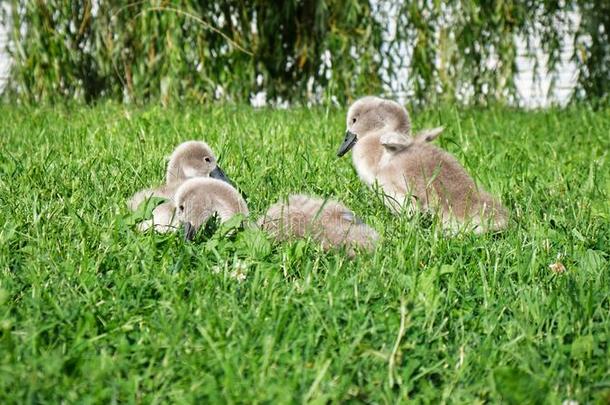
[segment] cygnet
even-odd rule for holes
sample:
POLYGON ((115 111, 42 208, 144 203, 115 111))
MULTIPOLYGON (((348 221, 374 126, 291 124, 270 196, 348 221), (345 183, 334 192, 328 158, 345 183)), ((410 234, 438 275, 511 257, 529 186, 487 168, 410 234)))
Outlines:
POLYGON ((286 201, 280 201, 270 207, 264 216, 258 221, 258 225, 279 241, 290 239, 311 237, 320 243, 324 250, 343 247, 351 258, 355 255, 358 248, 369 252, 373 250, 378 239, 378 235, 376 231, 364 223, 350 210, 339 202, 305 195, 290 195, 286 201))
POLYGON ((202 177, 185 180, 177 190, 174 198, 175 206, 177 207, 176 216, 178 222, 183 224, 185 228, 185 238, 190 241, 202 225, 206 223, 211 216, 216 215, 222 223, 237 214, 248 215, 248 208, 246 202, 238 191, 225 181, 209 178, 203 178, 202 177))
POLYGON ((404 209, 411 212, 418 209, 435 211, 440 214, 444 228, 455 232, 467 225, 477 233, 504 228, 507 224, 508 213, 506 209, 489 194, 479 189, 463 167, 452 155, 429 143, 442 132, 442 128, 424 130, 413 138, 408 114, 404 108, 396 102, 368 96, 356 101, 350 108, 347 115, 347 132, 343 143, 337 152, 337 156, 342 156, 353 148, 353 163, 362 181, 372 187, 376 182, 385 193, 385 203, 396 214, 404 209))

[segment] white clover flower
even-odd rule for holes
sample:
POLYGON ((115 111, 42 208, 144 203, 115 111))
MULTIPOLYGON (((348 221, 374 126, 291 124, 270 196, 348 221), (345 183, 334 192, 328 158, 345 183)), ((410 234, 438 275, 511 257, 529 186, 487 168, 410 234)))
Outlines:
POLYGON ((248 266, 245 262, 237 260, 233 265, 233 269, 229 275, 240 283, 241 283, 246 280, 248 271, 248 266))

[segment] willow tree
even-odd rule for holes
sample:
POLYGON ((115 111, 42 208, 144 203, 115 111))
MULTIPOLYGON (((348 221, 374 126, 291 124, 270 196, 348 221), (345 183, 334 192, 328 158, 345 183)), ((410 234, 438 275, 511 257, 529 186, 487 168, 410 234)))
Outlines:
POLYGON ((34 102, 73 99, 91 102, 103 97, 138 103, 160 100, 164 104, 186 100, 205 102, 216 100, 247 101, 253 94, 265 90, 269 99, 296 102, 331 100, 342 102, 361 95, 400 92, 414 102, 424 103, 436 101, 505 102, 515 98, 514 79, 516 74, 517 36, 540 38, 552 75, 568 38, 574 42, 578 79, 577 96, 604 101, 610 92, 610 4, 605 0, 551 1, 411 0, 400 2, 385 0, 290 0, 278 2, 267 0, 152 0, 146 1, 92 0, 10 0, 10 13, 4 12, 3 21, 11 27, 10 51, 13 61, 8 88, 8 97, 34 102), (581 24, 570 24, 569 13, 580 15, 581 24))
POLYGON ((376 77, 379 66, 375 58, 381 41, 379 23, 372 18, 370 5, 354 0, 259 1, 248 2, 225 0, 220 1, 134 2, 126 5, 123 1, 99 0, 96 8, 90 0, 75 2, 67 0, 27 1, 12 0, 12 13, 3 15, 9 21, 13 32, 11 52, 14 61, 9 87, 13 94, 25 100, 36 101, 73 98, 91 101, 103 96, 139 102, 160 98, 164 103, 174 99, 210 100, 220 97, 246 101, 253 91, 265 89, 271 98, 282 98, 290 101, 304 98, 307 93, 328 89, 340 97, 363 91, 374 93, 380 90, 381 82, 376 77))

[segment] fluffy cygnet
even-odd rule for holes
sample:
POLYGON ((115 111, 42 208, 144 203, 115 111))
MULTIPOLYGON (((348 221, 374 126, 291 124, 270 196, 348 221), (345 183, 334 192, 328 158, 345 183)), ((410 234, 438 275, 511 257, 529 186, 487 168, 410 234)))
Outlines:
POLYGON ((200 177, 187 180, 180 186, 176 192, 174 200, 177 208, 176 214, 177 220, 185 226, 185 238, 188 240, 192 239, 201 226, 204 225, 211 216, 217 215, 223 223, 236 214, 241 214, 248 215, 248 209, 245 201, 241 195, 236 189, 226 182, 209 178, 202 178, 200 177))
POLYGON ((347 130, 344 142, 337 152, 338 156, 342 156, 353 148, 353 161, 360 178, 371 187, 376 181, 386 195, 385 202, 394 212, 417 209, 437 210, 440 214, 445 228, 456 231, 466 224, 471 225, 476 233, 505 228, 507 221, 507 210, 489 194, 479 189, 460 163, 450 154, 428 143, 442 133, 442 127, 423 131, 414 137, 411 136, 409 118, 405 109, 397 103, 376 97, 365 97, 352 104, 347 115, 347 130))
POLYGON ((373 250, 378 239, 378 233, 363 222, 350 210, 339 202, 303 195, 290 195, 287 200, 278 202, 270 207, 265 215, 258 221, 258 225, 264 230, 268 232, 278 241, 295 238, 304 238, 309 236, 321 243, 324 250, 340 247, 345 247, 349 256, 353 257, 356 253, 356 247, 369 251, 373 250))
POLYGON ((142 190, 138 192, 128 201, 128 205, 131 210, 135 211, 140 204, 145 200, 154 196, 171 199, 182 182, 187 179, 197 177, 209 177, 225 181, 230 183, 229 179, 217 164, 217 160, 211 149, 205 142, 199 141, 188 141, 181 144, 175 149, 170 157, 167 168, 166 177, 166 184, 154 188, 142 190))

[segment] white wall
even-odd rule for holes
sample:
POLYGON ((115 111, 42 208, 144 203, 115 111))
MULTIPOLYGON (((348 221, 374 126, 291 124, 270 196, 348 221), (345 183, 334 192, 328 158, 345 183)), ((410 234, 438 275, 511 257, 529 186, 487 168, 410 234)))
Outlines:
POLYGON ((9 62, 9 58, 4 49, 7 39, 8 34, 7 29, 0 24, 0 94, 4 89, 8 73, 9 62))

